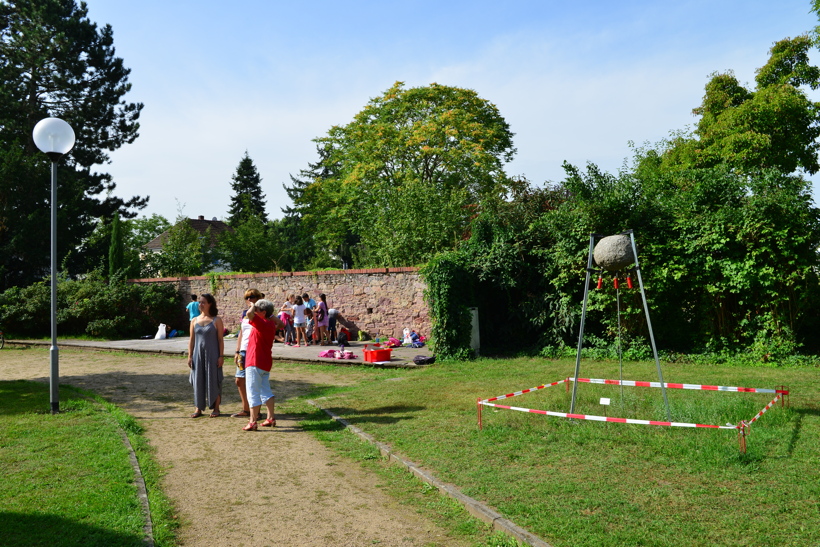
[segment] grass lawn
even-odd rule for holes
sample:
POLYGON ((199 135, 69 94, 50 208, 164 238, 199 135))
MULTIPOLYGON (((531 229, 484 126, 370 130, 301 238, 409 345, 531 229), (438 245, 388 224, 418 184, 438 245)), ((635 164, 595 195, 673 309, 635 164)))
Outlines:
MULTIPOLYGON (((786 385, 791 391, 789 408, 773 407, 751 427, 747 453, 740 454, 735 430, 677 428, 570 420, 507 410, 483 409, 484 431, 477 428, 476 399, 497 396, 555 381, 573 375, 575 361, 535 359, 496 360, 486 359, 467 363, 443 363, 422 371, 385 371, 354 387, 328 391, 321 403, 408 457, 557 547, 565 545, 625 546, 633 545, 820 545, 820 371, 815 368, 776 368, 665 364, 664 381, 764 388, 786 385)), ((745 393, 667 390, 673 421, 723 425, 753 418, 775 395, 745 393)), ((662 393, 659 389, 623 387, 599 385, 579 384, 576 413, 603 415, 600 397, 611 398, 608 416, 665 421, 662 393)), ((568 412, 571 393, 560 385, 503 401, 511 406, 568 412)), ((581 378, 618 378, 618 362, 582 362, 581 378)), ((654 362, 624 363, 625 380, 657 380, 654 362)))
POLYGON ((148 491, 151 505, 155 541, 158 546, 173 545, 174 524, 169 505, 158 489, 159 470, 151 458, 148 445, 135 421, 117 408, 88 393, 61 385, 61 413, 53 416, 49 411, 49 388, 47 384, 23 381, 0 382, 0 469, 2 473, 0 484, 0 543, 10 546, 144 546, 144 520, 127 451, 120 433, 120 428, 126 431, 139 460, 148 491))

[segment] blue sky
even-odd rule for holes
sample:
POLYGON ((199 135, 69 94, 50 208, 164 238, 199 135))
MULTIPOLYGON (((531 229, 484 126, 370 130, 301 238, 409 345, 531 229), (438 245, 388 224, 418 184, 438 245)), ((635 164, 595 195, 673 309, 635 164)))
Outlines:
POLYGON ((144 102, 139 139, 112 154, 112 163, 99 168, 115 176, 117 196, 150 195, 149 205, 141 214, 158 213, 173 221, 179 214, 224 219, 229 208, 231 177, 246 149, 259 170, 270 217, 281 217, 280 208, 290 203, 281 185, 316 158, 314 140, 334 125, 346 125, 367 102, 401 80, 409 87, 433 83, 469 88, 496 105, 513 130, 517 156, 506 168, 510 175, 523 175, 536 184, 563 179, 562 161, 583 165, 589 160, 614 173, 631 154, 628 143, 655 142, 697 121, 690 111, 700 104, 709 73, 730 69, 752 88, 755 69, 765 64, 773 41, 802 34, 818 24, 807 0, 592 1, 517 1, 315 2, 305 3, 262 0, 231 2, 172 0, 88 0, 90 20, 113 27, 116 52, 132 70, 129 101, 144 102))

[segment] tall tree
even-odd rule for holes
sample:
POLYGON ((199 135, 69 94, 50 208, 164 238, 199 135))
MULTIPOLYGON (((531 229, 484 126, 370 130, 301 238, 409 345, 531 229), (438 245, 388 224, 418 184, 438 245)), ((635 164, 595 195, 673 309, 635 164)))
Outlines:
MULTIPOLYGON (((0 166, 0 287, 30 283, 48 271, 49 223, 49 163, 33 144, 32 130, 37 121, 48 116, 60 117, 72 126, 77 137, 75 148, 60 162, 58 257, 72 275, 89 259, 72 252, 95 228, 96 218, 111 218, 117 210, 125 218, 133 217, 147 202, 147 198, 134 197, 126 201, 113 195, 116 186, 109 174, 92 171, 93 165, 109 163, 108 153, 137 138, 142 104, 126 102, 123 97, 132 89, 128 79, 130 71, 115 54, 112 28, 107 25, 101 28, 87 18, 87 4, 68 0, 8 0, 0 3, 0 166)), ((108 246, 101 245, 91 250, 103 259, 108 246)))
POLYGON ((282 243, 272 232, 272 223, 265 223, 258 217, 251 217, 246 221, 240 224, 233 230, 227 230, 220 235, 217 250, 220 260, 229 265, 232 271, 249 272, 276 271, 284 269, 279 265, 285 248, 282 243))
POLYGON ((214 251, 211 246, 212 240, 210 227, 203 236, 191 226, 188 218, 180 215, 175 225, 168 230, 164 238, 161 252, 147 253, 141 263, 142 269, 141 276, 146 277, 189 276, 201 275, 212 267, 214 262, 214 251))
POLYGON ((496 207, 502 200, 512 184, 502 168, 515 154, 510 129, 495 105, 480 97, 475 91, 435 84, 408 89, 399 81, 381 96, 375 98, 346 126, 336 126, 316 142, 327 151, 329 164, 337 169, 333 176, 317 180, 305 189, 301 200, 310 204, 304 219, 314 225, 320 244, 327 248, 338 248, 349 231, 361 238, 358 254, 359 263, 390 265, 420 263, 439 251, 451 248, 466 235, 471 220, 479 210, 496 207))
POLYGON ((310 185, 334 178, 339 170, 339 166, 330 159, 331 147, 326 145, 317 145, 318 161, 308 164, 307 168, 299 171, 298 177, 290 175, 291 185, 282 184, 293 205, 282 208, 285 217, 271 226, 277 237, 284 245, 284 254, 280 263, 283 268, 291 271, 327 267, 342 267, 353 263, 352 249, 359 241, 358 236, 352 232, 351 224, 348 219, 338 219, 330 229, 323 221, 324 204, 311 200, 310 185))
POLYGON ((259 218, 263 223, 267 223, 265 196, 262 192, 260 176, 252 160, 246 151, 237 168, 232 178, 231 186, 233 193, 227 223, 234 228, 254 217, 259 218))
POLYGON ((806 35, 779 41, 771 48, 769 62, 757 71, 755 91, 742 87, 732 72, 716 73, 707 84, 702 104, 692 112, 700 117, 693 135, 684 135, 672 140, 664 156, 664 162, 668 167, 691 168, 710 167, 724 163, 741 172, 749 173, 762 168, 774 168, 784 173, 791 173, 799 169, 811 174, 820 171, 818 157, 820 130, 820 104, 810 100, 801 87, 807 86, 815 90, 820 84, 820 68, 809 64, 808 53, 812 46, 812 40, 806 35))

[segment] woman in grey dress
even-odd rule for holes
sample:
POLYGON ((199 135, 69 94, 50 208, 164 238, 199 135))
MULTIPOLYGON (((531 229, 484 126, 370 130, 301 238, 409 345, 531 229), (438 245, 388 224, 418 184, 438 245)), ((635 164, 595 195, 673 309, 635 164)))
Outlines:
POLYGON ((189 380, 194 390, 194 398, 195 410, 190 417, 195 418, 202 416, 204 408, 212 408, 211 418, 218 417, 221 398, 221 390, 223 378, 224 346, 223 334, 224 330, 223 322, 218 315, 217 305, 212 295, 206 293, 199 297, 199 303, 200 315, 190 322, 190 331, 188 365, 191 370, 189 380))

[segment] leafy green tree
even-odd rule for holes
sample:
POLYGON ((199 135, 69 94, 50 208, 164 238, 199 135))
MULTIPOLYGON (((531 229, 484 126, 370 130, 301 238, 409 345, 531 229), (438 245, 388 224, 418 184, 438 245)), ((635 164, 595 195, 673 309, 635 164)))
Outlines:
POLYGON ((813 43, 807 35, 781 40, 771 48, 769 62, 757 71, 756 90, 751 91, 741 86, 732 72, 714 74, 707 85, 702 105, 693 111, 701 117, 693 135, 681 135, 669 142, 663 161, 670 168, 690 168, 711 167, 724 162, 740 172, 750 172, 765 168, 775 168, 787 174, 800 169, 812 175, 820 170, 818 155, 820 131, 820 104, 811 101, 800 87, 807 86, 815 90, 820 84, 820 68, 809 64, 808 52, 813 43))
MULTIPOLYGON (((445 354, 457 356, 464 352, 469 341, 462 335, 464 305, 478 305, 482 314, 493 316, 493 330, 482 330, 482 341, 497 339, 517 350, 528 336, 533 344, 545 344, 575 352, 590 233, 609 235, 634 229, 655 335, 662 350, 740 352, 757 361, 777 361, 799 350, 820 351, 816 333, 820 325, 816 311, 820 303, 820 210, 812 202, 809 183, 802 174, 817 172, 818 106, 807 98, 801 87, 817 88, 820 71, 808 63, 809 39, 802 37, 775 43, 768 63, 758 71, 755 91, 742 88, 731 73, 713 75, 702 104, 695 112, 701 117, 693 134, 681 133, 660 145, 636 150, 635 161, 616 174, 605 173, 592 163, 583 169, 565 163, 566 177, 557 188, 537 190, 525 186, 489 215, 483 210, 472 224, 472 238, 429 262, 423 271, 428 283, 436 335, 445 354)), ((618 329, 616 298, 610 275, 605 273, 607 290, 591 291, 584 339, 599 355, 613 356, 618 329)), ((625 336, 631 356, 645 357, 647 331, 638 291, 623 291, 621 303, 625 336)))
POLYGON ((194 276, 201 275, 210 269, 214 262, 214 254, 210 227, 203 236, 191 226, 186 217, 180 216, 175 225, 168 230, 160 252, 150 252, 145 255, 142 262, 142 277, 194 276))
POLYGON ((8 0, 0 4, 0 166, 0 285, 5 287, 32 282, 48 271, 49 225, 49 163, 33 144, 32 129, 40 119, 50 116, 60 117, 72 126, 78 138, 75 147, 60 163, 58 256, 69 273, 77 273, 89 260, 88 253, 96 253, 102 263, 107 251, 107 241, 78 253, 71 252, 92 233, 98 218, 111 218, 117 210, 125 219, 135 215, 131 210, 144 207, 148 198, 134 197, 126 201, 114 196, 115 185, 110 175, 92 171, 92 166, 109 162, 108 152, 134 141, 138 135, 138 119, 143 105, 123 100, 131 87, 128 78, 130 71, 115 54, 112 28, 107 25, 101 28, 89 20, 85 3, 78 4, 73 0, 8 0))
POLYGON ((146 252, 145 245, 172 227, 171 223, 162 216, 155 213, 151 215, 123 221, 124 245, 125 278, 139 278, 142 274, 142 267, 143 258, 146 252))
POLYGON ((171 223, 162 216, 154 213, 150 216, 134 218, 125 222, 127 229, 127 246, 130 248, 138 249, 168 230, 172 227, 171 223))
POLYGON ((261 218, 253 216, 237 226, 234 231, 226 231, 220 235, 217 251, 221 260, 228 264, 233 271, 248 272, 281 271, 280 262, 284 254, 282 241, 278 240, 272 227, 276 222, 264 223, 261 218))
POLYGON ((327 228, 322 220, 326 204, 310 200, 310 185, 336 177, 338 166, 330 160, 330 146, 317 145, 318 161, 308 164, 308 168, 299 171, 298 177, 290 175, 291 185, 282 184, 293 205, 282 208, 285 217, 274 223, 273 228, 276 238, 284 244, 284 253, 280 264, 283 269, 293 271, 348 265, 353 264, 352 249, 359 241, 358 235, 352 233, 349 222, 344 219, 334 225, 333 236, 327 239, 327 228), (320 245, 317 235, 321 231, 325 238, 320 245))
POLYGON ((408 89, 398 81, 381 96, 373 99, 347 126, 331 128, 327 136, 315 140, 326 155, 325 164, 333 167, 332 176, 318 178, 303 190, 301 198, 305 222, 314 228, 318 246, 328 249, 343 248, 347 235, 354 234, 360 238, 357 262, 364 264, 416 264, 442 250, 450 249, 467 234, 471 220, 479 210, 491 210, 502 202, 512 184, 502 168, 515 154, 509 126, 492 103, 480 98, 475 91, 435 84, 408 89))
POLYGON ((111 227, 111 233, 109 253, 109 277, 113 278, 122 273, 125 265, 124 248, 124 236, 120 220, 118 214, 115 214, 112 220, 111 227))
POLYGON ((246 151, 233 176, 231 186, 233 191, 227 224, 234 228, 254 217, 259 218, 263 223, 267 222, 267 216, 265 210, 265 198, 261 188, 261 178, 252 160, 246 151))

